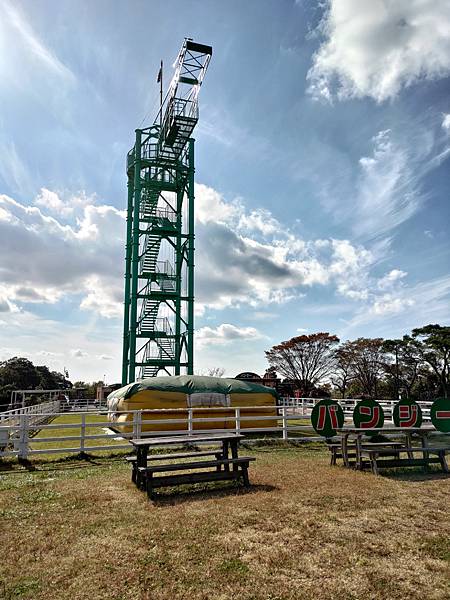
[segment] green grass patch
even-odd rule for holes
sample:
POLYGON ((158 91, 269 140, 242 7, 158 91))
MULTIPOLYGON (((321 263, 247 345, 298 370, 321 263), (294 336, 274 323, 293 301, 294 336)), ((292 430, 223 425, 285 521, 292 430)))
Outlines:
POLYGON ((18 599, 33 598, 36 592, 40 591, 41 585, 38 580, 29 578, 24 578, 19 580, 11 585, 7 585, 7 583, 0 580, 0 597, 5 600, 13 600, 18 599))
POLYGON ((439 535, 431 537, 427 537, 422 547, 422 551, 427 555, 435 559, 442 560, 450 563, 450 537, 448 536, 439 535))
POLYGON ((243 561, 238 558, 231 558, 223 561, 219 566, 219 570, 224 573, 228 573, 236 575, 244 575, 249 572, 249 568, 243 561))

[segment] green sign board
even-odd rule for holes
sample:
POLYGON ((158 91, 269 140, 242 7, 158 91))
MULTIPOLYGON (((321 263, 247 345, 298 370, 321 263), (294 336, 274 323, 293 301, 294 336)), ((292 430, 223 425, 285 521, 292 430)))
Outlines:
POLYGON ((434 402, 431 408, 430 413, 431 420, 434 426, 437 430, 442 432, 449 433, 450 431, 450 398, 437 398, 434 402))
POLYGON ((344 421, 344 413, 342 407, 335 400, 329 399, 322 399, 314 407, 311 414, 311 422, 313 427, 318 434, 327 438, 333 437, 336 433, 336 429, 343 427, 344 421))
POLYGON ((366 399, 360 401, 355 407, 353 414, 353 421, 356 428, 365 428, 369 429, 374 428, 381 428, 384 423, 384 413, 380 404, 374 400, 370 399, 366 399))
POLYGON ((393 413, 393 421, 396 427, 420 427, 422 423, 422 410, 418 403, 412 400, 405 399, 400 401, 394 406, 393 413))

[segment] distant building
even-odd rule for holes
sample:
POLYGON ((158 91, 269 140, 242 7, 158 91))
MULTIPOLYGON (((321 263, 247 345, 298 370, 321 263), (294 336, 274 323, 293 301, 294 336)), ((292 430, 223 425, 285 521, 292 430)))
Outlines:
MULTIPOLYGON (((276 372, 273 368, 269 368, 262 377, 253 372, 243 372, 237 375, 235 379, 261 384, 276 389, 280 397, 295 397, 299 398, 307 396, 299 386, 297 382, 286 378, 287 379, 282 380, 278 377, 276 372)), ((330 391, 327 386, 320 388, 316 388, 310 393, 311 397, 330 397, 330 391)))
POLYGON ((281 397, 293 397, 297 391, 298 394, 297 385, 293 382, 287 379, 282 381, 277 375, 275 370, 269 368, 262 377, 253 372, 243 372, 237 375, 235 379, 246 381, 249 381, 270 387, 275 389, 281 397))
POLYGON ((105 400, 110 393, 121 387, 121 384, 102 385, 104 384, 100 382, 97 386, 96 393, 96 400, 101 403, 105 400))

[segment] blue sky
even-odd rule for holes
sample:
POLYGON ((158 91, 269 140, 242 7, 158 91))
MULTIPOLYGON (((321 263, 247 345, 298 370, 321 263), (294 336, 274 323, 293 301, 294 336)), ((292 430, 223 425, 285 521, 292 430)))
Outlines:
POLYGON ((282 0, 145 2, 2 0, 0 12, 0 359, 21 355, 59 370, 66 366, 74 379, 118 381, 120 372, 126 187, 125 156, 133 142, 134 128, 152 123, 158 104, 157 70, 163 58, 166 82, 184 36, 213 46, 213 57, 200 96, 200 121, 196 130, 196 371, 222 365, 231 376, 242 370, 265 371, 264 349, 302 332, 330 331, 344 340, 359 337, 395 337, 429 322, 448 323, 450 310, 449 181, 450 129, 450 5, 447 0, 329 0, 325 2, 282 0))

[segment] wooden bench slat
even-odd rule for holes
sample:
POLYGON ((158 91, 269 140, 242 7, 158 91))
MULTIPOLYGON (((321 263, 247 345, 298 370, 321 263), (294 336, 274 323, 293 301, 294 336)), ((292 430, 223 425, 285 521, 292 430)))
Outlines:
POLYGON ((225 459, 210 461, 206 461, 187 463, 180 463, 143 467, 139 467, 139 471, 143 473, 152 473, 168 471, 186 470, 191 469, 204 468, 208 468, 229 465, 237 465, 246 463, 248 466, 248 463, 256 459, 252 457, 240 457, 233 459, 225 459))
MULTIPOLYGON (((223 454, 219 449, 215 451, 197 451, 181 453, 159 454, 150 454, 146 457, 148 461, 155 461, 177 459, 196 457, 209 456, 215 456, 223 454)), ((138 457, 134 456, 125 457, 127 461, 132 462, 136 461, 138 457)))
POLYGON ((387 449, 368 449, 366 448, 361 450, 361 455, 369 458, 373 474, 378 474, 378 470, 381 469, 409 466, 422 466, 426 468, 431 464, 440 463, 442 470, 447 473, 449 471, 445 456, 449 448, 417 447, 409 447, 405 446, 396 450, 397 454, 404 453, 408 453, 408 458, 399 458, 394 459, 390 458, 391 452, 387 449), (423 458, 415 458, 411 455, 415 453, 421 453, 423 458), (429 456, 431 454, 438 455, 435 457, 429 456))
POLYGON ((437 457, 421 458, 412 458, 394 459, 390 458, 385 460, 378 461, 377 466, 380 468, 389 468, 407 466, 425 466, 430 463, 432 464, 436 464, 440 462, 440 458, 436 456, 437 457))
MULTIPOLYGON (((363 443, 362 441, 362 446, 372 447, 372 446, 376 447, 377 446, 393 446, 402 445, 402 443, 397 441, 374 442, 372 442, 364 441, 363 443)), ((326 445, 330 450, 334 448, 339 448, 339 450, 342 446, 342 444, 340 443, 335 443, 331 444, 326 445)), ((352 441, 351 443, 347 443, 347 447, 352 447, 352 448, 356 446, 356 442, 352 441)))
POLYGON ((404 445, 400 442, 363 442, 362 445, 363 448, 380 447, 384 446, 389 447, 395 447, 404 445))
MULTIPOLYGON (((398 452, 410 452, 435 453, 446 452, 450 450, 447 448, 420 447, 409 447, 403 446, 397 449, 398 452)), ((361 450, 361 454, 381 454, 387 452, 392 452, 392 450, 388 449, 379 448, 375 449, 370 449, 364 446, 361 450)))
POLYGON ((214 471, 210 472, 177 474, 173 475, 161 476, 152 479, 150 493, 148 489, 147 490, 148 496, 153 497, 152 490, 156 488, 166 487, 174 485, 178 485, 194 483, 200 483, 212 481, 216 481, 237 480, 242 477, 242 473, 239 471, 230 471, 214 471))

